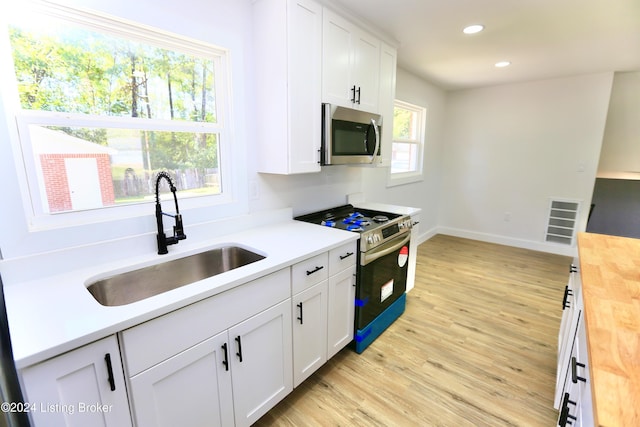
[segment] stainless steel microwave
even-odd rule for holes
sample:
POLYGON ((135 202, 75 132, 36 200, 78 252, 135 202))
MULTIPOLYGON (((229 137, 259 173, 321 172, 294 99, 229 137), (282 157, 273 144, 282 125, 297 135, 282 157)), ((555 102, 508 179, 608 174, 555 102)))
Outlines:
POLYGON ((322 131, 321 164, 326 165, 355 164, 371 164, 376 163, 380 160, 381 150, 381 135, 382 117, 378 114, 370 113, 359 110, 332 105, 327 103, 322 103, 322 131))

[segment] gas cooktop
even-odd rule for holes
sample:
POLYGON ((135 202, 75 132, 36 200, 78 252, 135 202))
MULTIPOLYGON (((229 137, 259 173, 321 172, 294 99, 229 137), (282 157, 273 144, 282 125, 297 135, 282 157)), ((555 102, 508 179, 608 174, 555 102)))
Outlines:
POLYGON ((361 244, 361 249, 365 251, 370 248, 380 245, 390 238, 398 234, 403 234, 410 231, 411 225, 411 221, 409 216, 400 214, 366 209, 357 208, 349 204, 317 212, 295 217, 294 219, 333 228, 362 233, 361 244))

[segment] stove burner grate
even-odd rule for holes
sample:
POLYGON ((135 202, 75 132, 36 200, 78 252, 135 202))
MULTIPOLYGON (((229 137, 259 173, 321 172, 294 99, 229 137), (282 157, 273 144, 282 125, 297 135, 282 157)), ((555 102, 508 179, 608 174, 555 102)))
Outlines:
POLYGON ((389 219, 387 216, 383 215, 377 215, 373 217, 372 220, 377 223, 381 223, 389 221, 389 219))

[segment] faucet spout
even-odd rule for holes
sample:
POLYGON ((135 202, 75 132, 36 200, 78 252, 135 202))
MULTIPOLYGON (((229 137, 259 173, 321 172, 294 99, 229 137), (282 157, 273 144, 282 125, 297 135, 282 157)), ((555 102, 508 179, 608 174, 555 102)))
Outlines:
POLYGON ((176 189, 168 173, 162 170, 157 176, 155 188, 156 203, 155 208, 155 212, 157 227, 157 236, 158 254, 167 254, 168 252, 167 245, 177 244, 181 240, 187 239, 184 232, 181 214, 179 212, 179 208, 176 193, 176 189), (174 215, 162 212, 159 195, 159 184, 162 179, 166 179, 169 183, 169 187, 173 195, 176 213, 174 215), (167 237, 164 232, 162 215, 172 216, 176 222, 173 228, 173 236, 167 237))

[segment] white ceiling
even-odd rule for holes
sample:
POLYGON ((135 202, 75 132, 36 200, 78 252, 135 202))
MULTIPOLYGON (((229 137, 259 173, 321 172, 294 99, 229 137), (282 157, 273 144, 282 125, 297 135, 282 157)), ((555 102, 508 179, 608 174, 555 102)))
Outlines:
POLYGON ((607 71, 629 71, 640 70, 640 0, 331 0, 335 4, 350 11, 361 20, 375 25, 398 43, 398 65, 445 89, 459 89, 607 71), (473 23, 485 24, 485 31, 474 35, 463 35, 462 28, 473 23), (512 66, 497 69, 493 64, 503 60, 512 61, 512 66))

